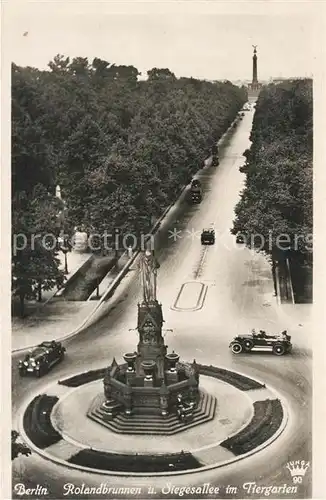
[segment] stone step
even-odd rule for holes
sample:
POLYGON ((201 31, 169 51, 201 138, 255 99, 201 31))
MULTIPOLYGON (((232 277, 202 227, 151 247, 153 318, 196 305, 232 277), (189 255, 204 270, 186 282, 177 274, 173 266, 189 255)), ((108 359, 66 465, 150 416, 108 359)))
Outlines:
MULTIPOLYGON (((179 425, 180 421, 178 417, 174 416, 175 417, 168 422, 162 420, 161 422, 153 421, 148 421, 150 420, 145 421, 135 422, 134 420, 124 421, 119 420, 115 418, 107 421, 114 426, 118 426, 121 428, 129 428, 137 426, 137 427, 146 428, 144 427, 155 429, 153 428, 159 429, 163 429, 161 428, 167 429, 175 427, 177 425, 179 425)), ((203 417, 205 418, 211 414, 211 412, 203 412, 193 416, 193 418, 199 419, 203 417)), ((95 413, 96 416, 101 417, 98 413, 95 413)))
MULTIPOLYGON (((211 400, 211 399, 207 393, 201 393, 201 396, 198 405, 194 411, 194 413, 199 412, 203 409, 205 409, 208 403, 209 404, 211 400)), ((153 420, 162 421, 162 419, 161 415, 157 414, 149 414, 145 415, 137 414, 136 415, 132 415, 132 417, 131 418, 136 420, 143 421, 148 419, 153 420)), ((118 414, 117 418, 127 419, 129 422, 130 418, 131 417, 128 417, 123 414, 118 414)), ((174 418, 174 414, 170 414, 168 417, 164 418, 164 421, 167 421, 174 418)))
POLYGON ((112 431, 120 434, 137 435, 172 435, 183 431, 191 428, 197 425, 204 423, 210 419, 202 417, 201 419, 191 421, 184 424, 180 422, 172 428, 163 429, 162 427, 157 428, 153 428, 149 426, 143 426, 141 429, 134 426, 130 426, 130 428, 121 428, 119 425, 115 426, 113 422, 106 424, 99 418, 95 418, 93 419, 109 428, 112 431))
POLYGON ((217 405, 217 402, 215 398, 203 392, 199 405, 194 412, 193 419, 185 423, 180 421, 176 415, 170 415, 166 418, 156 415, 134 415, 128 418, 125 414, 120 414, 108 421, 105 412, 101 411, 101 407, 92 409, 87 416, 98 422, 115 432, 123 434, 161 434, 170 435, 209 421, 214 418, 217 405))
MULTIPOLYGON (((157 427, 154 427, 147 425, 139 427, 134 425, 126 426, 122 427, 113 421, 109 422, 107 426, 109 428, 113 431, 122 434, 127 434, 142 435, 146 434, 153 435, 172 435, 182 431, 196 426, 204 423, 210 421, 213 417, 209 418, 209 416, 205 415, 201 416, 201 417, 185 423, 183 423, 178 420, 176 421, 175 425, 165 428, 161 426, 157 427)), ((101 419, 97 420, 100 421, 101 419)))
MULTIPOLYGON (((162 422, 162 416, 158 414, 135 414, 128 417, 123 413, 119 413, 115 418, 119 420, 125 420, 129 422, 131 418, 134 422, 138 421, 140 422, 149 421, 153 421, 162 422)), ((195 414, 204 410, 205 411, 207 407, 211 402, 212 398, 206 393, 202 393, 197 407, 194 411, 195 414)), ((164 418, 164 422, 168 422, 169 420, 174 419, 174 414, 171 414, 164 418)), ((101 413, 106 411, 101 407, 97 408, 101 413)))
MULTIPOLYGON (((119 413, 112 419, 116 422, 118 422, 122 425, 126 424, 129 425, 131 421, 135 424, 155 424, 167 426, 173 423, 177 417, 175 414, 171 414, 164 418, 160 415, 150 414, 152 415, 142 415, 138 414, 127 417, 124 413, 119 413)), ((207 412, 209 413, 209 408, 206 406, 210 406, 212 402, 212 398, 208 397, 208 395, 204 394, 199 403, 198 407, 194 411, 194 416, 207 412)), ((98 408, 95 413, 102 415, 104 419, 107 414, 102 408, 98 408)))

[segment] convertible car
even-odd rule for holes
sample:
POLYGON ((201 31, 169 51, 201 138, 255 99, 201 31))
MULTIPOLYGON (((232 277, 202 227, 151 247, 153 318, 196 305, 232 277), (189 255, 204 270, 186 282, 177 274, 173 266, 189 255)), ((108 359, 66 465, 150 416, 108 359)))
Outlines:
POLYGON ((267 335, 266 332, 261 330, 258 334, 254 331, 250 334, 240 335, 236 336, 229 345, 233 354, 247 353, 254 351, 270 351, 274 354, 280 356, 290 352, 292 348, 291 340, 291 336, 285 331, 280 334, 272 335, 267 335))

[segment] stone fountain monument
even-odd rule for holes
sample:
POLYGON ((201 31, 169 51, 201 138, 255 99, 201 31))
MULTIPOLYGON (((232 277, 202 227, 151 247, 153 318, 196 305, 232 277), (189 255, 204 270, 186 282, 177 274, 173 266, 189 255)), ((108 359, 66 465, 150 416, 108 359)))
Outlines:
POLYGON ((142 302, 138 304, 138 316, 137 329, 139 336, 137 351, 124 354, 125 363, 119 365, 114 358, 112 364, 106 370, 103 381, 104 387, 104 397, 97 399, 88 412, 89 417, 105 425, 115 432, 137 433, 154 432, 162 433, 162 429, 169 433, 174 433, 207 420, 211 420, 214 416, 216 403, 215 398, 199 390, 199 374, 195 360, 191 364, 180 362, 179 355, 173 351, 168 354, 162 333, 163 319, 162 306, 157 299, 157 270, 159 266, 152 251, 146 250, 141 256, 140 267, 143 297, 142 302))

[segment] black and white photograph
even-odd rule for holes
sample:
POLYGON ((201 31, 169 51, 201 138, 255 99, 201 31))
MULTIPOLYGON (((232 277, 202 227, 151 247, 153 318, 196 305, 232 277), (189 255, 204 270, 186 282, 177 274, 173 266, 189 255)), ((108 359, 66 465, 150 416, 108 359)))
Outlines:
POLYGON ((1 215, 8 223, 11 328, 2 331, 9 344, 6 360, 10 379, 2 399, 12 422, 2 428, 8 441, 11 434, 10 490, 4 498, 60 499, 305 499, 316 498, 314 467, 320 468, 312 446, 326 437, 324 428, 314 426, 313 409, 317 392, 316 357, 323 347, 315 336, 313 308, 323 292, 316 288, 315 230, 316 94, 322 40, 323 2, 275 1, 71 2, 18 0, 4 4, 5 57, 10 75, 8 137, 8 183, 1 215))

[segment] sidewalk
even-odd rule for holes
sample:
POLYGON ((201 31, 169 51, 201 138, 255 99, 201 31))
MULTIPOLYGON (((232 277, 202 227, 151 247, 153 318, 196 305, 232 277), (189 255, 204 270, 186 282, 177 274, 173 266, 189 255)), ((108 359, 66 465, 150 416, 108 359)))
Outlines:
MULTIPOLYGON (((53 296, 52 299, 35 309, 34 313, 25 319, 14 318, 12 322, 11 350, 16 351, 28 348, 36 345, 45 340, 53 340, 63 338, 75 333, 84 326, 88 318, 96 309, 100 302, 94 295, 91 300, 79 301, 75 301, 65 300, 59 296, 53 296)), ((128 261, 128 257, 125 252, 119 259, 117 263, 106 275, 100 285, 100 295, 104 294, 128 261)), ((83 260, 90 258, 91 254, 84 254, 84 259, 80 258, 78 269, 83 260)), ((75 262, 77 263, 78 257, 75 262)))
POLYGON ((54 298, 41 308, 40 308, 31 316, 20 321, 16 321, 12 324, 11 347, 12 351, 23 349, 36 345, 43 341, 59 339, 69 334, 78 328, 91 312, 94 307, 94 303, 88 302, 72 302, 58 301, 54 298))
POLYGON ((303 327, 311 331, 313 326, 313 304, 279 304, 279 310, 283 317, 287 328, 292 328, 303 327))
MULTIPOLYGON (((63 336, 76 328, 87 316, 93 306, 86 302, 66 302, 57 300, 55 295, 59 289, 55 288, 42 293, 42 303, 35 300, 26 301, 25 307, 27 316, 23 319, 17 316, 12 317, 12 333, 11 338, 12 346, 12 350, 22 349, 30 346, 35 345, 44 340, 52 340, 63 336)), ((67 254, 67 261, 68 273, 66 276, 67 280, 73 276, 86 260, 90 258, 92 254, 72 251, 67 254)), ((59 268, 64 270, 65 262, 64 256, 61 251, 58 256, 60 260, 59 268)))
MULTIPOLYGON (((90 257, 90 253, 83 253, 73 250, 72 251, 67 253, 67 264, 68 270, 67 279, 90 257)), ((58 257, 60 261, 60 263, 59 268, 63 270, 64 270, 64 262, 65 264, 64 254, 61 252, 59 252, 58 257)))
POLYGON ((295 349, 299 349, 303 353, 308 350, 313 350, 315 339, 314 317, 313 310, 313 304, 280 304, 278 307, 279 317, 282 324, 282 330, 284 329, 288 331, 292 338, 292 342, 295 349))
MULTIPOLYGON (((82 265, 86 260, 90 258, 91 254, 87 253, 81 253, 73 250, 67 253, 67 262, 68 274, 66 274, 66 283, 82 265)), ((42 307, 57 293, 58 289, 56 286, 52 290, 42 291, 42 299, 41 303, 36 300, 25 300, 25 309, 27 317, 34 313, 38 308, 42 307)), ((60 260, 59 269, 64 271, 65 265, 65 258, 63 253, 59 251, 58 258, 60 260)), ((19 316, 15 314, 12 319, 13 323, 20 323, 23 321, 19 316)))

